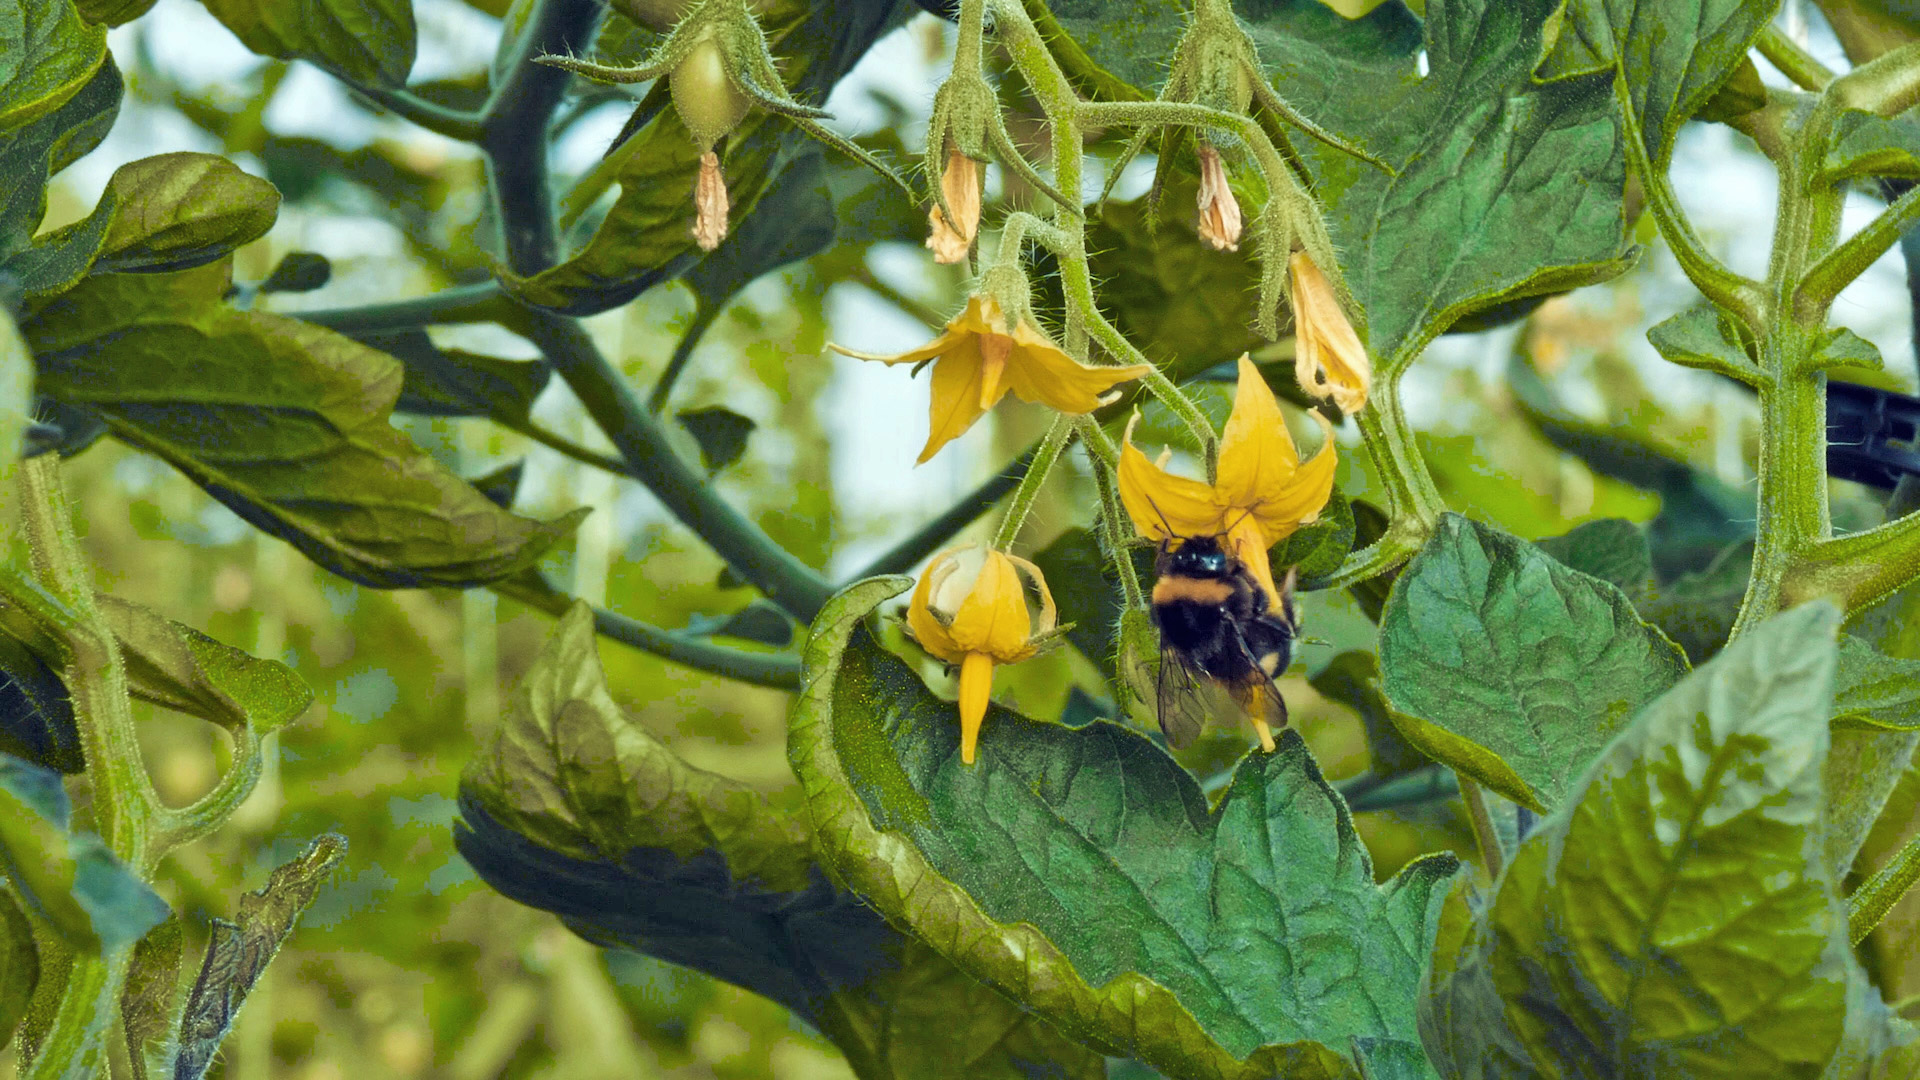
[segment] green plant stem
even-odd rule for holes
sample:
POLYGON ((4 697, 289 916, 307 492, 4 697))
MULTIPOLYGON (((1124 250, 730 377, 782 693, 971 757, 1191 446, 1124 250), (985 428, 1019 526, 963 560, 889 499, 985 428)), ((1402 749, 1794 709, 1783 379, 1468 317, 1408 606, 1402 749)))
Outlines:
POLYGON ((190 805, 180 809, 162 808, 156 817, 157 830, 153 845, 153 857, 156 861, 174 848, 209 836, 223 825, 252 793, 261 775, 263 764, 260 738, 249 728, 244 728, 235 739, 232 763, 213 789, 190 805))
MULTIPOLYGON (((1648 155, 1629 91, 1622 78, 1615 78, 1615 99, 1623 119, 1625 144, 1631 169, 1641 179, 1647 204, 1682 269, 1703 296, 1741 320, 1757 335, 1765 331, 1766 301, 1761 284, 1736 273, 1711 256, 1683 213, 1665 170, 1655 168, 1648 155)), ((1788 200, 1783 186, 1783 203, 1788 200)))
POLYGON ((1824 90, 1835 78, 1834 73, 1772 24, 1764 28, 1755 43, 1758 50, 1773 66, 1797 85, 1807 90, 1817 92, 1824 90))
POLYGON ((1857 945, 1877 926, 1894 904, 1920 881, 1920 836, 1914 836, 1906 842, 1893 858, 1848 898, 1848 933, 1850 944, 1857 945))
POLYGON ((486 159, 493 201, 498 209, 502 244, 508 266, 516 273, 528 277, 557 262, 558 244, 549 181, 546 148, 553 115, 572 76, 562 69, 531 62, 532 57, 544 54, 567 55, 588 47, 603 8, 591 0, 537 0, 516 45, 508 76, 495 86, 479 116, 479 144, 486 159))
POLYGON ((1869 112, 1884 117, 1892 117, 1920 103, 1920 43, 1910 43, 1885 53, 1832 81, 1825 95, 1839 107, 1869 112))
MULTIPOLYGON (((800 661, 790 654, 749 652, 720 645, 692 635, 664 629, 597 607, 593 608, 596 633, 678 664, 749 684, 796 691, 801 685, 800 661)), ((494 593, 555 616, 563 615, 576 601, 573 597, 525 579, 509 579, 489 586, 494 593)))
POLYGON ((1785 608, 1822 595, 1835 599, 1849 615, 1867 608, 1908 583, 1920 578, 1920 512, 1913 512, 1864 532, 1817 540, 1796 553, 1783 573, 1780 589, 1781 605, 1785 608))
POLYGON ((288 313, 299 319, 349 334, 412 329, 430 325, 488 322, 501 320, 513 306, 497 282, 491 280, 477 284, 451 287, 425 296, 386 303, 288 313))
POLYGON ((1100 520, 1113 566, 1123 589, 1123 610, 1143 610, 1146 605, 1145 595, 1127 551, 1132 539, 1126 527, 1128 518, 1119 496, 1113 471, 1116 458, 1114 447, 1092 417, 1078 417, 1075 422, 1083 444, 1087 447, 1089 461, 1101 502, 1100 520))
POLYGON ((1457 782, 1470 824, 1490 879, 1498 882, 1504 867, 1504 850, 1497 830, 1494 825, 1484 789, 1475 781, 1456 771, 1457 782))
POLYGON ((479 114, 445 106, 421 97, 403 88, 391 88, 348 81, 352 90, 390 112, 424 129, 458 141, 476 142, 481 136, 481 118, 479 114))
POLYGON ((961 498, 945 511, 868 563, 849 578, 849 583, 872 577, 904 573, 937 550, 962 529, 976 520, 1002 498, 1017 487, 1028 473, 1041 445, 1037 442, 1005 468, 961 498))
POLYGON ((649 393, 647 404, 650 411, 657 413, 663 409, 693 352, 719 315, 722 307, 718 304, 710 304, 703 298, 698 301, 692 320, 676 346, 668 362, 649 393))
MULTIPOLYGON (((62 675, 69 692, 92 791, 94 826, 111 851, 140 873, 148 870, 148 822, 161 804, 143 765, 129 699, 129 688, 118 642, 94 602, 90 571, 72 527, 72 511, 60 482, 58 454, 50 453, 22 462, 18 470, 22 520, 38 580, 56 605, 29 612, 37 617, 51 615, 63 624, 48 627, 67 648, 70 661, 62 675)), ((10 601, 33 600, 20 589, 7 589, 10 601)))
POLYGON ((526 333, 547 357, 627 463, 628 470, 642 481, 664 506, 727 562, 742 577, 801 623, 810 622, 833 592, 830 585, 820 574, 774 543, 766 534, 718 496, 703 477, 678 456, 657 418, 648 410, 576 321, 532 310, 526 316, 526 333))
POLYGON ((529 421, 523 422, 511 417, 489 416, 498 424, 577 462, 624 477, 638 479, 623 460, 588 448, 529 421))
POLYGON ((1421 456, 1413 429, 1407 422, 1399 395, 1399 376, 1395 374, 1376 381, 1366 407, 1353 417, 1363 433, 1364 442, 1387 494, 1388 530, 1372 544, 1348 555, 1339 569, 1329 577, 1326 588, 1340 588, 1371 578, 1398 566, 1420 550, 1430 537, 1446 507, 1421 456))
POLYGON ((74 950, 66 976, 66 982, 42 1042, 32 1060, 19 1070, 19 1080, 81 1080, 108 1075, 103 1054, 110 1018, 118 1015, 119 999, 132 956, 131 947, 104 956, 81 949, 74 950))
POLYGON ((1920 185, 1904 193, 1863 228, 1828 252, 1806 272, 1793 296, 1795 316, 1804 322, 1823 320, 1833 300, 1845 286, 1857 278, 1892 247, 1920 218, 1920 185))
POLYGON ((1045 481, 1073 434, 1073 424, 1066 414, 1056 414, 1014 493, 1012 501, 992 541, 993 548, 1004 551, 1009 549, 1026 521, 1045 481))

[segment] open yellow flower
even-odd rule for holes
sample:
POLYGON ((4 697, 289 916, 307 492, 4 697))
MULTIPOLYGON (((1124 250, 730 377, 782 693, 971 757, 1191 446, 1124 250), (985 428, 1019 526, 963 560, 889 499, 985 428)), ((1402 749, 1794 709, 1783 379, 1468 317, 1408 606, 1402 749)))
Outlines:
POLYGON ((1041 640, 1055 633, 1058 613, 1039 569, 1030 561, 989 548, 971 580, 956 575, 963 568, 953 548, 937 554, 919 580, 908 609, 908 626, 921 647, 936 657, 958 667, 962 762, 971 765, 975 760, 978 737, 990 695, 993 664, 1018 662, 1036 654, 1041 640), (1023 571, 1035 585, 1042 606, 1036 622, 1031 615, 1019 575, 1023 571))
POLYGON ((1370 358, 1348 319, 1330 282, 1305 251, 1296 251, 1289 257, 1296 340, 1296 378, 1304 392, 1323 399, 1330 399, 1348 416, 1363 408, 1370 388, 1370 358))
POLYGON ((1311 412, 1326 434, 1319 452, 1303 463, 1273 394, 1247 355, 1241 356, 1235 403, 1220 442, 1216 483, 1210 484, 1173 475, 1151 461, 1131 443, 1132 423, 1128 425, 1117 470, 1120 498, 1139 535, 1158 541, 1171 537, 1224 536, 1227 548, 1246 564, 1266 589, 1271 607, 1279 603, 1267 549, 1316 519, 1331 495, 1336 458, 1330 423, 1317 412, 1311 412))
POLYGON ((1043 404, 1065 414, 1085 414, 1097 408, 1113 385, 1140 377, 1152 370, 1151 365, 1093 366, 1080 363, 1056 346, 1026 318, 1019 318, 1010 328, 999 303, 987 293, 975 293, 939 337, 918 349, 891 356, 862 353, 836 345, 829 346, 844 355, 890 364, 917 364, 933 359, 929 437, 917 461, 924 464, 945 444, 965 432, 977 419, 1001 400, 1009 390, 1024 401, 1043 404))

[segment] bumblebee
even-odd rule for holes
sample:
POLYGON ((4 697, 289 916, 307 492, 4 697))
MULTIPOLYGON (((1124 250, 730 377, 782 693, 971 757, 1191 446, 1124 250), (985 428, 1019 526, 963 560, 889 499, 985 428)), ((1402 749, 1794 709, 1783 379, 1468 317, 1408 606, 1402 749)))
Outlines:
POLYGON ((1223 692, 1253 724, 1265 750, 1273 750, 1272 729, 1288 724, 1287 707, 1274 681, 1289 665, 1299 620, 1293 598, 1295 572, 1290 568, 1273 600, 1244 562, 1222 546, 1219 536, 1187 536, 1160 541, 1150 608, 1161 640, 1161 662, 1157 679, 1158 721, 1170 744, 1177 749, 1193 743, 1223 692))

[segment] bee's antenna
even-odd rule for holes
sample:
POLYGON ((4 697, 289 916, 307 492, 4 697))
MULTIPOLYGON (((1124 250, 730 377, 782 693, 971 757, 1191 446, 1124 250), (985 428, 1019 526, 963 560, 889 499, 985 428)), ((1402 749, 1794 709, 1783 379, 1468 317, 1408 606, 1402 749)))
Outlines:
POLYGON ((1150 496, 1143 493, 1146 499, 1165 529, 1167 540, 1175 539, 1178 535, 1172 528, 1170 522, 1165 518, 1164 514, 1150 496))
POLYGON ((1229 533, 1255 511, 1256 507, 1250 506, 1244 510, 1240 518, 1228 525, 1226 531, 1229 533))

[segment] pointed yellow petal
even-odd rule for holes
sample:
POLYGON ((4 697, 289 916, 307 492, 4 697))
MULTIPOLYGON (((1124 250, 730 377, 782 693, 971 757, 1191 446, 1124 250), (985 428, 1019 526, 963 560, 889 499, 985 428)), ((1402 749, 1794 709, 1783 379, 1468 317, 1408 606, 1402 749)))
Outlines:
POLYGON ((1321 413, 1310 412, 1323 430, 1323 444, 1313 457, 1301 464, 1282 488, 1267 494, 1256 506, 1254 516, 1264 531, 1268 545, 1277 543, 1298 529, 1300 525, 1316 521, 1331 495, 1337 461, 1337 452, 1331 424, 1321 413))
POLYGON ((982 360, 982 373, 979 403, 982 410, 990 409, 1005 395, 1006 388, 1002 381, 1007 371, 1009 358, 1015 349, 1013 339, 998 333, 985 333, 978 336, 978 347, 982 360))
POLYGON ((1272 573, 1268 548, 1270 544, 1261 526, 1251 515, 1240 515, 1228 530, 1225 547, 1246 565, 1249 571, 1260 583, 1264 590, 1268 610, 1277 610, 1280 606, 1278 589, 1272 573))
POLYGON ((985 412, 980 405, 982 372, 977 337, 969 335, 963 343, 937 360, 933 368, 930 408, 930 429, 928 439, 917 463, 925 463, 948 442, 962 434, 985 412))
POLYGON ((989 550, 971 590, 956 612, 949 629, 957 646, 970 652, 985 653, 1001 663, 1017 662, 1031 655, 1029 614, 1023 589, 1014 565, 1002 552, 989 550))
POLYGON ((1138 535, 1159 540, 1174 536, 1215 535, 1223 531, 1222 508, 1213 498, 1213 489, 1207 484, 1173 475, 1154 465, 1131 442, 1132 429, 1138 418, 1137 413, 1124 434, 1118 470, 1119 494, 1138 535))
POLYGON ((1215 483, 1222 502, 1241 507, 1256 507, 1287 489, 1298 466, 1298 454, 1274 395, 1248 356, 1243 354, 1239 362, 1239 376, 1234 405, 1222 435, 1215 483))
POLYGON ((1023 322, 1016 329, 1014 339, 1016 346, 1006 375, 1012 391, 1023 401, 1044 404, 1060 412, 1077 415, 1091 412, 1100 406, 1102 396, 1119 383, 1138 378, 1152 371, 1150 364, 1117 367, 1084 365, 1055 346, 1036 330, 1023 322))
POLYGON ((1008 332, 999 304, 991 296, 980 292, 970 296, 966 307, 947 324, 950 330, 975 334, 1008 332))
POLYGON ((1305 252, 1294 252, 1289 261, 1296 328, 1296 377, 1304 392, 1323 399, 1331 399, 1349 416, 1363 407, 1370 389, 1370 358, 1347 317, 1330 282, 1305 252))
POLYGON ((983 653, 968 653, 961 662, 959 680, 959 708, 961 727, 961 753, 963 764, 974 764, 979 731, 989 702, 992 680, 993 660, 983 653))
POLYGON ((948 629, 931 610, 930 600, 934 590, 955 568, 951 548, 936 555, 918 581, 907 612, 908 625, 919 645, 929 653, 948 663, 961 662, 965 651, 957 648, 948 629))

